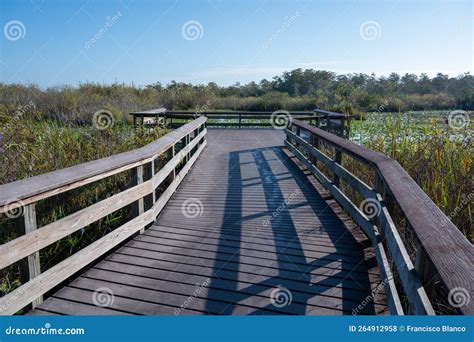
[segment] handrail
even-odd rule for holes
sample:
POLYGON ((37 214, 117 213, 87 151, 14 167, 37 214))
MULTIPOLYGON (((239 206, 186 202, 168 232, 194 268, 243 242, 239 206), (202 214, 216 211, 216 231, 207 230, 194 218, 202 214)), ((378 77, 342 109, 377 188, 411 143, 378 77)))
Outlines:
MULTIPOLYGON (((219 128, 271 128, 280 127, 285 121, 290 121, 295 118, 308 121, 312 123, 318 123, 320 119, 326 119, 327 115, 317 114, 313 111, 293 111, 291 112, 283 110, 271 111, 231 111, 227 110, 223 111, 216 111, 202 110, 198 109, 194 111, 187 110, 183 111, 166 110, 165 107, 148 111, 133 112, 129 113, 133 118, 133 124, 141 126, 165 125, 173 128, 180 127, 185 122, 203 116, 208 118, 207 126, 219 128), (148 121, 146 118, 152 118, 148 121)), ((334 119, 341 121, 342 125, 333 125, 332 128, 339 131, 344 131, 344 123, 345 117, 343 116, 334 119)))
POLYGON ((205 123, 208 118, 202 117, 191 122, 149 144, 137 149, 113 155, 112 156, 92 161, 55 171, 5 184, 0 186, 0 213, 17 208, 19 206, 31 203, 43 198, 58 194, 123 171, 138 166, 134 163, 142 164, 146 160, 151 158, 157 154, 167 150, 175 143, 205 123))
MULTIPOLYGON (((380 211, 376 222, 382 233, 389 233, 384 236, 388 246, 398 249, 390 252, 394 258, 398 255, 406 263, 411 264, 404 246, 400 246, 401 242, 386 207, 386 202, 393 200, 398 204, 409 226, 415 234, 419 247, 417 251, 414 269, 409 265, 405 265, 399 271, 407 270, 406 279, 413 282, 413 276, 419 276, 424 287, 432 287, 433 274, 438 277, 447 292, 461 288, 471 293, 473 268, 473 247, 459 230, 433 202, 399 164, 398 162, 380 153, 373 151, 298 120, 293 120, 292 125, 287 131, 287 140, 285 144, 293 150, 297 156, 311 166, 320 178, 326 178, 322 181, 335 195, 336 199, 346 197, 340 201, 348 201, 347 197, 342 193, 339 187, 339 177, 343 178, 366 198, 371 198, 377 200, 380 206, 380 211), (375 172, 376 177, 374 190, 342 167, 341 162, 342 154, 346 154, 356 159, 371 167, 375 172), (299 148, 303 149, 313 157, 320 160, 333 171, 334 177, 331 182, 315 167, 312 161, 299 152, 299 148), (336 159, 331 159, 326 156, 318 149, 320 140, 334 147, 336 152, 336 159), (300 130, 308 131, 311 136, 310 144, 299 136, 300 130)), ((459 313, 468 314, 474 314, 474 306, 472 302, 464 306, 456 308, 459 313)), ((360 212, 356 210, 353 214, 360 220, 360 212)), ((420 294, 419 288, 413 298, 420 294)), ((403 284, 409 288, 413 284, 403 284)))
POLYGON ((327 130, 333 133, 344 137, 348 137, 349 131, 349 121, 353 116, 316 109, 312 111, 288 111, 284 110, 268 111, 242 111, 237 110, 231 111, 227 110, 223 111, 195 110, 167 110, 165 107, 152 110, 133 112, 129 113, 133 118, 133 123, 141 125, 167 124, 168 121, 170 127, 179 127, 183 120, 194 119, 203 115, 214 122, 208 122, 208 127, 217 127, 221 128, 226 127, 238 128, 251 127, 272 127, 279 126, 283 120, 291 121, 296 119, 306 121, 319 127, 323 127, 327 130), (145 123, 145 118, 153 118, 155 119, 145 123), (269 122, 261 122, 267 118, 269 122), (177 124, 176 119, 181 120, 177 124), (253 123, 248 121, 253 119, 253 123), (228 120, 237 120, 232 122, 228 120))
POLYGON ((316 113, 323 114, 321 115, 337 118, 345 117, 343 118, 353 117, 350 115, 348 115, 341 113, 334 112, 317 109, 315 109, 314 112, 316 113))
POLYGON ((201 117, 141 148, 98 160, 0 186, 0 211, 5 212, 21 206, 24 214, 17 219, 25 234, 0 246, 0 270, 26 258, 28 267, 23 272, 28 281, 15 290, 0 298, 0 315, 13 314, 33 302, 33 307, 41 303, 44 294, 134 234, 144 232, 145 227, 154 221, 202 151, 206 144, 205 138, 207 131, 205 126, 207 118, 201 117), (126 171, 132 171, 134 185, 116 194, 42 227, 37 227, 35 205, 38 201, 105 178, 126 171), (39 251, 52 244, 131 204, 135 217, 101 238, 41 274, 39 251), (155 171, 155 160, 169 151, 172 158, 160 169, 155 171), (164 181, 172 176, 172 181, 158 199, 156 190, 164 181), (177 152, 175 146, 179 142, 183 147, 177 152), (185 162, 177 175, 176 169, 185 162), (145 203, 145 197, 150 199, 152 203, 145 203))
MULTIPOLYGON (((275 111, 241 111, 237 110, 229 111, 228 110, 224 111, 187 111, 171 110, 167 110, 166 113, 171 115, 180 114, 190 114, 198 112, 199 114, 206 115, 234 115, 232 114, 239 115, 237 114, 246 115, 271 115, 275 113, 275 111)), ((287 111, 292 114, 299 115, 314 115, 313 111, 287 111)))

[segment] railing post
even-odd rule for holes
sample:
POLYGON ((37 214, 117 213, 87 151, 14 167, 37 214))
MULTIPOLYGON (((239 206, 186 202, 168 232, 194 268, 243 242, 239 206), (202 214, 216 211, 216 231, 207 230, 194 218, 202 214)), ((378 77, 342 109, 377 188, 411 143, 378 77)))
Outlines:
MULTIPOLYGON (((185 146, 187 147, 190 143, 190 136, 189 134, 185 136, 185 146)), ((191 151, 188 151, 188 153, 186 153, 186 164, 189 161, 190 157, 191 151)))
POLYGON ((348 118, 347 120, 344 116, 344 118, 342 118, 342 137, 349 139, 349 128, 348 123, 350 119, 348 118), (347 126, 347 131, 346 128, 346 124, 347 126))
MULTIPOLYGON (((140 184, 143 183, 144 179, 144 174, 143 165, 140 165, 133 169, 133 173, 132 178, 133 176, 132 186, 135 186, 140 184)), ((144 213, 144 198, 140 198, 137 202, 133 204, 133 216, 135 217, 139 216, 144 213)), ((140 230, 140 234, 145 232, 145 227, 144 227, 140 230)))
POLYGON ((343 116, 340 121, 341 121, 340 132, 340 136, 344 138, 346 138, 345 133, 345 119, 343 116))
MULTIPOLYGON (((155 173, 155 160, 152 160, 150 166, 151 173, 150 178, 151 180, 154 177, 155 173)), ((156 201, 156 190, 153 185, 152 200, 152 204, 154 205, 156 201)))
MULTIPOLYGON (((172 150, 171 148, 172 154, 171 159, 175 157, 175 143, 173 143, 172 150)), ((172 175, 173 175, 172 179, 174 180, 176 177, 176 168, 173 168, 173 170, 172 175)))
MULTIPOLYGON (((337 149, 337 147, 334 147, 335 151, 334 162, 340 165, 341 165, 342 161, 342 153, 340 149, 337 149)), ((337 187, 341 186, 340 185, 340 178, 333 170, 333 184, 337 187)))
POLYGON ((239 112, 239 130, 241 128, 242 114, 243 113, 239 112))
MULTIPOLYGON (((427 294, 428 298, 433 298, 434 294, 434 289, 436 272, 435 272, 429 259, 419 241, 417 239, 416 244, 415 269, 425 290, 427 294)), ((410 226, 409 229, 413 229, 410 226)))
MULTIPOLYGON (((152 160, 152 161, 143 166, 143 182, 146 181, 150 180, 154 177, 155 173, 155 160, 152 160)), ((153 183, 152 185, 152 191, 148 196, 147 194, 144 198, 140 199, 143 200, 143 213, 145 210, 145 208, 152 208, 156 201, 156 190, 153 186, 153 183)), ((143 230, 147 229, 153 225, 153 221, 144 227, 146 228, 140 231, 141 234, 145 231, 143 230)), ((140 212, 140 208, 139 209, 138 207, 138 212, 140 212)))
MULTIPOLYGON (((376 193, 379 194, 381 199, 385 200, 385 187, 382 179, 376 170, 373 171, 374 177, 374 183, 373 187, 376 193)), ((376 215, 373 219, 373 223, 378 227, 380 228, 380 221, 378 215, 376 215)), ((385 238, 383 229, 379 229, 379 233, 382 239, 384 239, 385 238)))
MULTIPOLYGON (((40 257, 39 250, 26 258, 19 263, 20 267, 20 279, 23 284, 41 274, 40 261, 40 257)), ((24 216, 20 216, 17 220, 17 227, 19 235, 24 235, 32 232, 37 229, 37 223, 36 214, 35 203, 33 203, 22 207, 24 216)), ((43 302, 43 297, 41 296, 34 300, 31 305, 33 309, 34 308, 39 305, 43 302)))
MULTIPOLYGON (((285 130, 286 134, 286 141, 291 144, 292 142, 290 137, 288 133, 285 130)), ((286 129, 288 129, 286 130, 292 132, 292 126, 290 125, 288 125, 286 129)))
MULTIPOLYGON (((317 167, 317 160, 313 154, 311 153, 309 153, 309 159, 311 163, 317 167)), ((315 140, 316 140, 313 134, 312 133, 308 133, 310 134, 310 139, 309 144, 313 147, 315 147, 315 140)))
MULTIPOLYGON (((295 126, 296 128, 295 133, 299 138, 301 133, 300 127, 296 126, 295 126)), ((299 143, 295 141, 294 144, 294 145, 298 150, 299 146, 299 143)))

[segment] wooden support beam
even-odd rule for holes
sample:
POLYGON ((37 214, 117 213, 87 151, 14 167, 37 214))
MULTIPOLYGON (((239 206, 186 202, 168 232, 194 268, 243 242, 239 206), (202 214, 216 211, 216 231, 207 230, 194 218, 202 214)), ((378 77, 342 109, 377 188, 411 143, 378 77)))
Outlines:
MULTIPOLYGON (((132 170, 132 182, 131 186, 134 187, 144 182, 144 169, 143 165, 140 165, 133 169, 132 170)), ((133 204, 133 216, 136 217, 141 215, 144 211, 144 198, 142 197, 138 199, 138 201, 133 204)), ((144 228, 139 232, 144 234, 145 228, 146 227, 142 227, 144 228)))
MULTIPOLYGON (((20 261, 19 265, 20 273, 20 279, 23 284, 27 282, 41 274, 40 257, 39 250, 27 256, 25 259, 20 261)), ((29 233, 34 232, 37 228, 36 212, 35 203, 23 206, 23 215, 17 219, 17 227, 19 235, 23 236, 29 233)), ((33 301, 31 306, 34 308, 39 305, 43 302, 42 295, 33 301)))
MULTIPOLYGON (((334 162, 340 165, 341 165, 342 161, 342 152, 336 147, 334 147, 335 151, 335 153, 334 162)), ((339 187, 340 185, 340 179, 337 173, 333 171, 333 182, 336 187, 339 187)))

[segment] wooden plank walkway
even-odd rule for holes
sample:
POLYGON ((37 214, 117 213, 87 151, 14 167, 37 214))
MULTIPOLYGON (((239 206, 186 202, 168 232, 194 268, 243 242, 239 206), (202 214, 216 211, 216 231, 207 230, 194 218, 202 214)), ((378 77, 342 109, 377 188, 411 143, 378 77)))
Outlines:
POLYGON ((388 314, 386 302, 372 248, 360 230, 322 189, 312 176, 282 147, 284 136, 281 131, 267 130, 228 130, 209 130, 207 147, 167 205, 153 226, 91 267, 66 286, 60 289, 30 314, 94 315, 161 314, 175 315, 180 314, 352 314, 354 309, 359 314, 388 314))

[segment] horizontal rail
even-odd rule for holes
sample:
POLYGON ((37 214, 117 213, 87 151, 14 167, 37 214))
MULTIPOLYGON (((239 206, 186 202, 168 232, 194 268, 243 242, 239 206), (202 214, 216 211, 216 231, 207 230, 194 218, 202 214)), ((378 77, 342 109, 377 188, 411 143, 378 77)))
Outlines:
POLYGON ((202 116, 209 118, 208 127, 217 127, 222 128, 229 127, 233 128, 252 127, 281 127, 283 121, 290 122, 294 120, 309 121, 311 124, 343 137, 348 137, 350 126, 350 120, 353 116, 321 110, 317 109, 313 111, 288 111, 284 110, 268 111, 202 111, 198 110, 194 111, 173 111, 161 108, 150 111, 136 112, 129 113, 132 115, 134 124, 147 125, 168 124, 172 127, 179 127, 182 121, 193 120, 202 116), (255 122, 247 122, 252 119, 255 122), (269 122, 262 122, 264 120, 269 122))
MULTIPOLYGON (((190 114, 194 114, 193 113, 207 116, 218 115, 256 115, 265 115, 272 116, 276 111, 201 111, 197 111, 166 111, 167 116, 168 115, 190 114)), ((293 115, 314 115, 314 111, 287 111, 293 115)))
POLYGON ((166 151, 178 141, 195 130, 206 122, 207 118, 203 117, 195 120, 183 126, 178 130, 167 135, 141 148, 125 152, 108 157, 40 175, 17 181, 0 186, 0 213, 13 209, 17 207, 37 201, 99 180, 149 162, 158 155, 166 151))
MULTIPOLYGON (((447 291, 462 287, 471 293, 473 268, 473 247, 458 229, 431 200, 396 161, 382 154, 373 151, 298 120, 294 120, 291 129, 286 130, 287 136, 286 144, 315 174, 318 178, 362 228, 375 244, 371 221, 358 208, 345 196, 337 185, 339 177, 343 179, 365 199, 369 199, 379 203, 380 209, 377 228, 382 234, 393 258, 404 289, 413 311, 417 313, 434 313, 423 286, 431 285, 432 279, 421 279, 419 272, 411 261, 381 196, 389 194, 400 208, 406 220, 416 236, 421 248, 417 257, 426 257, 447 291), (323 142, 335 148, 336 154, 346 154, 372 168, 381 184, 381 189, 373 189, 344 168, 339 161, 330 158, 317 148, 319 142, 323 142), (330 181, 299 149, 303 149, 309 155, 322 163, 332 171, 335 179, 330 181), (308 142, 299 135, 299 131, 306 131, 317 144, 308 142)), ((457 309, 459 313, 470 314, 474 313, 472 302, 457 309)))
POLYGON ((324 115, 325 117, 342 118, 349 118, 354 116, 340 113, 333 112, 317 109, 315 109, 314 112, 320 114, 324 115))
MULTIPOLYGON (((73 170, 80 173, 82 164, 72 168, 52 172, 46 175, 61 177, 56 183, 56 189, 53 184, 45 190, 43 186, 29 191, 32 197, 27 197, 23 189, 18 189, 15 195, 22 199, 15 204, 28 208, 34 205, 36 201, 61 193, 127 170, 133 170, 138 179, 134 186, 51 223, 39 229, 28 221, 30 216, 19 217, 33 229, 25 229, 25 234, 0 246, 0 270, 18 261, 28 258, 28 267, 36 271, 29 274, 29 280, 21 286, 0 299, 0 315, 13 314, 29 304, 40 302, 41 296, 135 233, 144 231, 145 226, 153 222, 202 151, 206 144, 205 138, 207 131, 205 127, 206 118, 199 118, 146 146, 128 153, 120 154, 120 158, 106 158, 89 163, 88 178, 73 174, 69 182, 65 177, 73 170), (136 217, 125 223, 111 232, 43 273, 40 272, 39 255, 40 250, 105 217, 131 204, 136 208, 136 217), (155 159, 171 150, 173 156, 160 170, 154 171, 155 159), (169 176, 173 176, 171 183, 157 199, 156 190, 169 176), (105 166, 105 160, 112 160, 115 170, 110 167, 105 171, 93 170, 92 166, 97 167, 105 166), (153 199, 151 208, 145 211, 143 199, 151 194, 153 199), (143 171, 146 163, 153 172, 145 180, 143 171), (185 142, 187 143, 179 152, 175 153, 175 144, 185 142), (179 174, 175 176, 175 170, 184 160, 185 163, 179 174)), ((11 209, 11 204, 8 200, 0 209, 5 212, 11 209)), ((11 184, 0 186, 0 192, 5 188, 12 193, 11 184)), ((30 181, 39 177, 33 177, 21 183, 35 185, 30 181)), ((31 210, 24 210, 25 214, 35 212, 31 210)), ((36 222, 35 213, 32 221, 36 222)))

